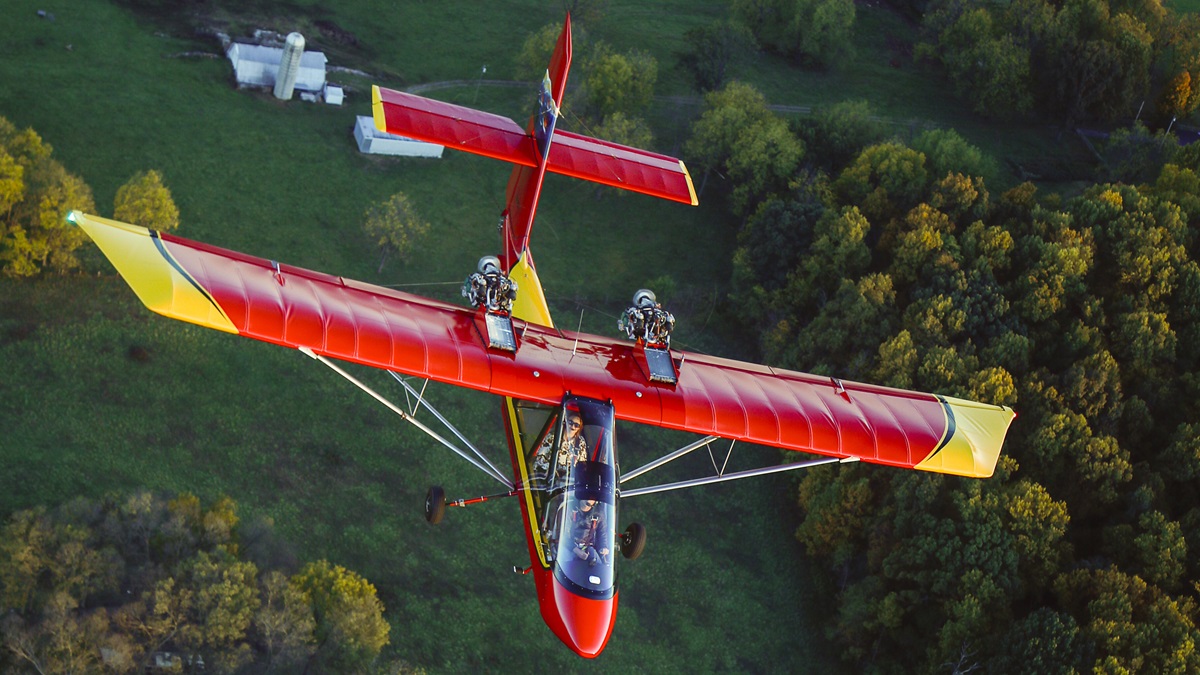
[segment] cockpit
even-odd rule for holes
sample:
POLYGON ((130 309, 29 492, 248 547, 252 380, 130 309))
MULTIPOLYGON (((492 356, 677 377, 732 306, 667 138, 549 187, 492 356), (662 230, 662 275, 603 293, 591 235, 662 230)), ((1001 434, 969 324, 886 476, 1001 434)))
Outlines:
MULTIPOLYGON (((614 560, 619 551, 616 534, 616 465, 613 408, 606 402, 568 396, 558 409, 541 408, 549 415, 544 424, 542 441, 529 450, 526 459, 533 504, 545 561, 554 567, 556 576, 566 587, 579 594, 597 598, 611 597, 614 585, 614 560)), ((523 410, 525 421, 532 421, 533 410, 523 410)))

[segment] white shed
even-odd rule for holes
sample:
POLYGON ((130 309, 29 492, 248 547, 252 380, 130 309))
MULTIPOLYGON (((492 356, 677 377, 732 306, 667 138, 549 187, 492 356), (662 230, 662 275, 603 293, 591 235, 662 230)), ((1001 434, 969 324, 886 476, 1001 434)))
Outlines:
POLYGON ((440 145, 410 139, 402 136, 385 133, 377 130, 372 117, 366 116, 357 116, 354 133, 360 152, 367 154, 376 154, 434 158, 441 158, 444 147, 440 145))
MULTIPOLYGON (((242 43, 233 43, 227 51, 227 56, 233 65, 238 87, 273 87, 283 54, 283 49, 242 43)), ((294 89, 303 92, 321 93, 326 83, 326 68, 327 58, 322 52, 306 51, 302 55, 294 89)))

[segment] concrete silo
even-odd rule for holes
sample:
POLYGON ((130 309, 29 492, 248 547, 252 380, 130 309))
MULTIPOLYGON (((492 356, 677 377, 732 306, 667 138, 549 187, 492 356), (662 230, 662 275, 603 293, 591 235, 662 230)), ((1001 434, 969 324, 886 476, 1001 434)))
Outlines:
POLYGON ((305 39, 299 32, 292 32, 287 37, 273 91, 275 97, 282 100, 291 100, 301 60, 305 47, 305 39))

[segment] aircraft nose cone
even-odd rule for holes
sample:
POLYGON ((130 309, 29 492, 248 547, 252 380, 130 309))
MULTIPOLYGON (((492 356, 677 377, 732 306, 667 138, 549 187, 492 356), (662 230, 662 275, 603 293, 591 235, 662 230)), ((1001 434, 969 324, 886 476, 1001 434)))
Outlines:
POLYGON ((566 634, 559 637, 574 651, 585 658, 594 658, 602 651, 608 640, 615 622, 616 606, 616 597, 596 600, 582 597, 568 590, 555 580, 554 586, 555 602, 566 634))

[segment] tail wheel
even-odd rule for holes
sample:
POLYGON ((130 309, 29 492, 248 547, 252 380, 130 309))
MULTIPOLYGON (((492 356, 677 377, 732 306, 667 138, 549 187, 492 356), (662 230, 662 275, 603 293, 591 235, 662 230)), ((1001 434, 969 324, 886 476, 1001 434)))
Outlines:
POLYGON ((629 525, 625 531, 620 537, 622 555, 627 559, 633 560, 639 557, 642 553, 645 547, 646 541, 646 530, 640 523, 634 522, 629 525))
POLYGON ((430 524, 438 524, 443 519, 446 507, 446 499, 444 491, 440 486, 432 486, 427 493, 425 504, 425 517, 430 524))

